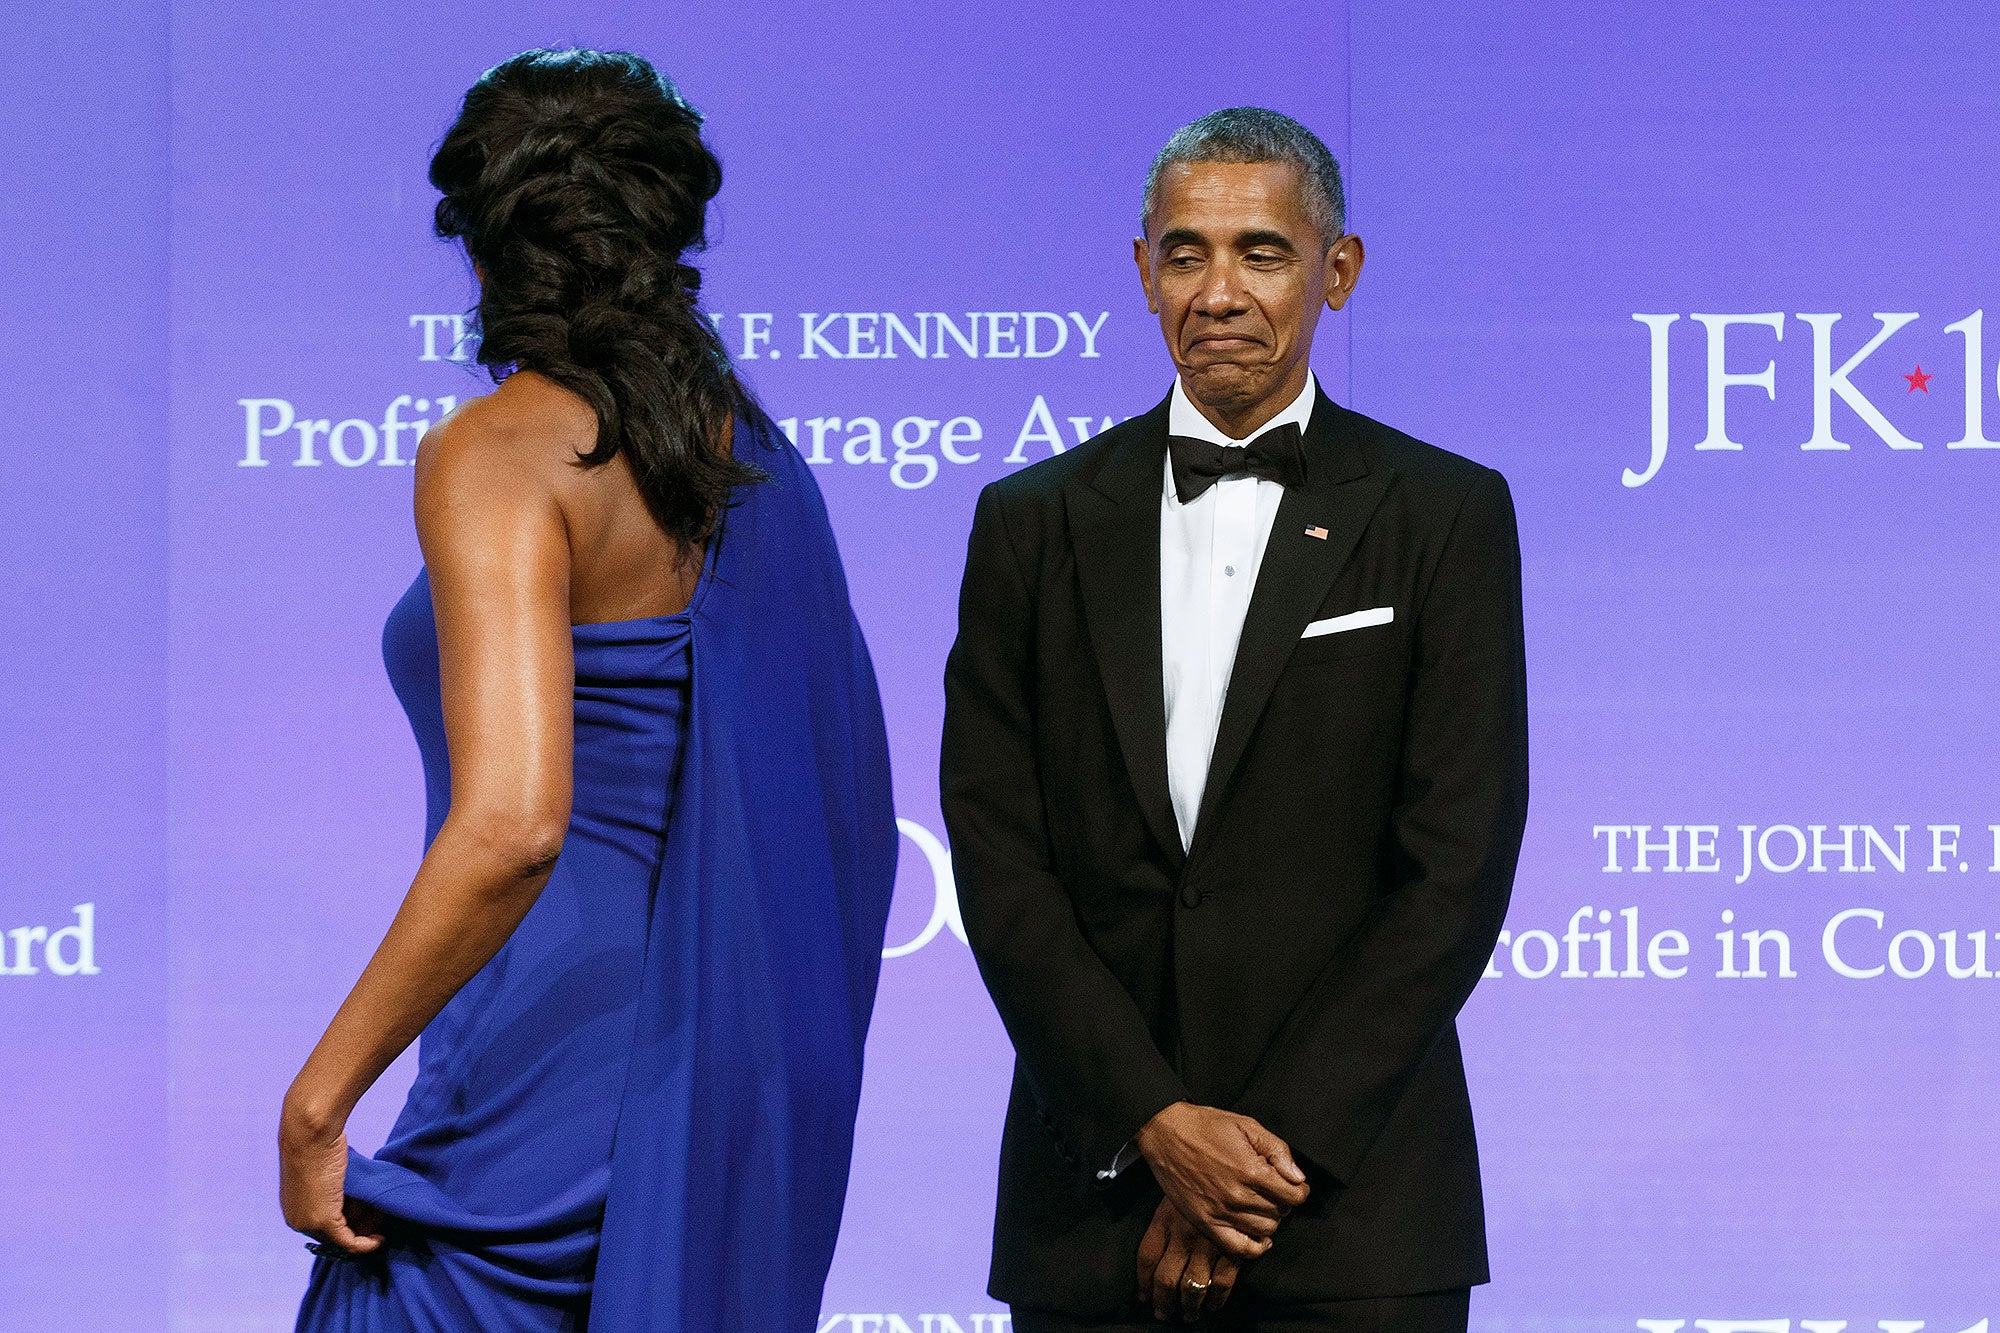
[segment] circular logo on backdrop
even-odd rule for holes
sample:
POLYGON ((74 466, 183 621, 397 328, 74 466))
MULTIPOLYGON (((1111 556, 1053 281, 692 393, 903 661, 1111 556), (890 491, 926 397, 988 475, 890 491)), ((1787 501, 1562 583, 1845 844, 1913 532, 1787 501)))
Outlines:
POLYGON ((931 878, 933 890, 933 906, 925 926, 912 938, 903 944, 886 946, 883 951, 884 959, 901 957, 917 952, 946 929, 962 943, 967 942, 957 900, 949 853, 942 840, 921 824, 907 818, 897 817, 898 828, 922 853, 931 878))

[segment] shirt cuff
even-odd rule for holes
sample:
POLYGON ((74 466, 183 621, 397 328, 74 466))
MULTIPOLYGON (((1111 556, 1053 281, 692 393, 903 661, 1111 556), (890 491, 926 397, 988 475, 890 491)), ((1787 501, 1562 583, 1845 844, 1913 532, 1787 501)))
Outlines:
POLYGON ((1109 1169, 1102 1169, 1097 1172, 1097 1180, 1104 1181, 1114 1179, 1140 1157, 1140 1153, 1135 1140, 1128 1140, 1119 1150, 1109 1169))

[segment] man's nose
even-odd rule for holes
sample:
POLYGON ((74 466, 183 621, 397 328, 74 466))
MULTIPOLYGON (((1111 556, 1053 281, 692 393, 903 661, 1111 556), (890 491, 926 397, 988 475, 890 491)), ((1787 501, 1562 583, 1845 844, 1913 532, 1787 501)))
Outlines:
POLYGON ((1196 297, 1195 307, 1198 312, 1208 317, 1223 317, 1242 312, 1248 305, 1246 293, 1233 266, 1225 264, 1212 265, 1206 279, 1196 297))

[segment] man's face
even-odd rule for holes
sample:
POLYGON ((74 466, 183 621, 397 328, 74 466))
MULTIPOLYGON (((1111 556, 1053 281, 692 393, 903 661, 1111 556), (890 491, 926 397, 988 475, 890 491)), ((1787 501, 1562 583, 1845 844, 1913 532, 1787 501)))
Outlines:
POLYGON ((1254 429, 1303 389, 1312 337, 1322 308, 1340 309, 1351 291, 1362 261, 1359 237, 1345 236, 1325 246, 1305 211, 1300 170, 1288 163, 1181 163, 1168 166, 1159 179, 1146 236, 1135 240, 1135 253, 1151 310, 1159 316, 1166 342, 1190 397, 1223 425, 1246 422, 1254 429))

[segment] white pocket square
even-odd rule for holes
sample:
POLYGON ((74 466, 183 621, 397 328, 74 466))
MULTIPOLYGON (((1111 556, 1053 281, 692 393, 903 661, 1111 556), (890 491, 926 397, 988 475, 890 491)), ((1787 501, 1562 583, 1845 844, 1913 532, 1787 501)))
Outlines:
POLYGON ((1391 623, 1393 619, 1393 606, 1383 606, 1311 622, 1301 635, 1302 639, 1322 636, 1367 627, 1391 623))

